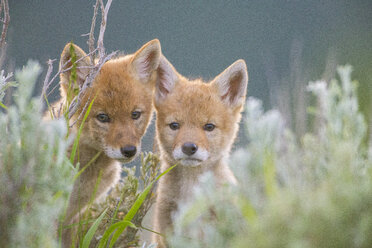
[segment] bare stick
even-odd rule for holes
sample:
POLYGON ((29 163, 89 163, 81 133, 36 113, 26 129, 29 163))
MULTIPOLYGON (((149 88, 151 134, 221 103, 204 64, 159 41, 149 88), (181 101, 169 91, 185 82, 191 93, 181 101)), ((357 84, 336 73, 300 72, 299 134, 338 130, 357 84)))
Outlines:
POLYGON ((3 47, 6 43, 6 36, 10 19, 9 11, 8 0, 3 0, 1 1, 4 11, 3 28, 0 41, 0 47, 3 48, 3 47))
POLYGON ((109 60, 118 53, 116 51, 104 57, 103 61, 95 66, 95 67, 85 80, 83 85, 80 90, 78 95, 73 100, 70 106, 69 111, 69 120, 75 114, 77 110, 80 106, 82 97, 83 97, 87 89, 88 88, 92 85, 91 84, 96 76, 99 72, 105 62, 109 60))
POLYGON ((3 23, 3 29, 1 34, 0 43, 0 68, 4 67, 3 66, 6 55, 6 51, 7 45, 6 40, 6 36, 10 19, 9 11, 8 0, 1 0, 1 4, 0 8, 1 12, 0 11, 0 15, 4 9, 4 16, 2 21, 3 23))
MULTIPOLYGON (((62 73, 64 73, 71 70, 72 68, 72 64, 70 67, 66 68, 67 64, 69 64, 71 61, 71 59, 70 59, 64 63, 60 68, 58 72, 54 75, 52 79, 48 81, 44 81, 44 84, 43 89, 45 86, 45 93, 50 86, 58 76, 62 73)), ((94 49, 93 51, 85 56, 82 57, 75 61, 77 62, 74 63, 77 63, 84 59, 88 56, 89 56, 97 51, 97 49, 94 49)), ((54 87, 48 92, 47 97, 59 86, 57 85, 54 87)), ((94 66, 90 66, 89 68, 94 68, 94 66)), ((83 67, 79 67, 77 68, 81 68, 83 67)))
MULTIPOLYGON (((78 95, 74 98, 70 106, 69 111, 69 120, 74 115, 80 106, 81 100, 85 93, 87 88, 90 87, 96 76, 99 72, 105 62, 112 58, 116 53, 116 51, 106 56, 103 41, 105 31, 107 22, 107 15, 112 2, 112 0, 108 0, 105 7, 103 0, 99 0, 101 8, 102 14, 100 30, 97 45, 99 59, 98 62, 92 70, 90 70, 89 74, 80 90, 78 95)), ((98 6, 96 4, 95 8, 98 6)))
MULTIPOLYGON (((76 112, 80 107, 81 101, 87 90, 92 84, 95 78, 101 69, 105 62, 111 59, 117 52, 113 52, 108 55, 105 54, 105 49, 103 44, 103 40, 107 22, 107 18, 108 12, 112 2, 112 0, 107 1, 106 5, 104 5, 103 0, 96 0, 96 4, 94 6, 94 14, 92 19, 91 30, 90 28, 89 38, 87 42, 89 47, 89 53, 75 62, 76 63, 88 56, 90 57, 93 66, 87 66, 81 67, 90 69, 88 75, 83 84, 80 88, 78 95, 74 97, 70 105, 68 112, 69 113, 68 118, 70 119, 76 112), (100 7, 102 16, 98 40, 97 43, 97 48, 94 48, 94 36, 95 24, 99 5, 100 7), (98 63, 94 65, 94 55, 98 50, 98 63)), ((47 74, 45 78, 42 93, 42 97, 46 94, 47 96, 56 89, 58 85, 56 86, 47 94, 46 93, 48 89, 55 79, 61 74, 71 70, 72 66, 65 68, 71 60, 67 61, 64 65, 61 65, 58 72, 50 79, 53 68, 53 60, 48 60, 48 69, 47 74)), ((87 103, 83 108, 82 112, 72 125, 73 125, 78 121, 87 107, 87 103)), ((6 0, 0 0, 3 1, 8 1, 6 0)))
POLYGON ((89 51, 90 55, 91 63, 94 64, 94 58, 95 56, 93 55, 94 45, 95 44, 94 33, 96 21, 97 13, 98 15, 98 10, 99 0, 97 0, 95 5, 94 6, 94 12, 92 20, 91 27, 89 35, 89 38, 87 42, 88 43, 89 51))
POLYGON ((88 97, 88 99, 85 104, 81 112, 76 120, 75 119, 73 123, 69 125, 70 128, 74 126, 78 120, 82 118, 83 115, 87 109, 90 103, 91 97, 91 93, 88 97))
POLYGON ((97 46, 99 54, 99 59, 101 59, 103 60, 104 55, 105 57, 105 49, 103 43, 104 35, 106 27, 107 22, 107 18, 108 12, 112 2, 112 0, 108 0, 105 7, 102 0, 100 0, 102 13, 102 17, 99 35, 97 43, 97 46))
POLYGON ((1 1, 0 4, 0 16, 1 16, 3 9, 3 1, 1 1))
POLYGON ((46 92, 48 88, 49 84, 50 83, 48 83, 53 70, 53 63, 55 60, 56 59, 52 60, 50 58, 47 62, 48 66, 48 69, 44 80, 41 96, 40 95, 41 99, 40 98, 41 102, 43 98, 46 97, 46 92))

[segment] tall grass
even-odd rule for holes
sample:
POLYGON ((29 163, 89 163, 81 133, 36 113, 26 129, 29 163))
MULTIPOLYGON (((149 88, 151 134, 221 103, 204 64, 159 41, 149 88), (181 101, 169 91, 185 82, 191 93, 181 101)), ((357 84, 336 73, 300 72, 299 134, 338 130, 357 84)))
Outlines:
POLYGON ((155 196, 152 191, 154 183, 165 173, 159 175, 160 166, 158 157, 151 153, 141 154, 140 169, 139 177, 135 175, 136 168, 123 168, 126 174, 104 201, 93 205, 87 212, 85 219, 88 223, 82 233, 86 233, 88 228, 91 229, 91 223, 96 219, 100 217, 102 212, 105 212, 104 217, 101 222, 97 225, 98 227, 91 242, 91 247, 121 247, 138 247, 140 243, 138 231, 142 229, 142 221, 145 216, 151 207, 155 200, 155 196))
POLYGON ((176 219, 174 235, 169 239, 173 247, 370 247, 372 241, 372 159, 366 146, 366 125, 363 117, 359 111, 356 93, 357 82, 351 80, 351 66, 345 66, 338 69, 339 82, 333 79, 329 85, 324 82, 313 82, 308 85, 308 90, 313 93, 317 100, 315 107, 309 107, 309 112, 319 119, 313 133, 307 133, 302 137, 296 137, 290 130, 286 129, 280 113, 274 110, 264 113, 260 101, 250 98, 247 103, 245 123, 247 136, 250 141, 246 148, 240 149, 233 155, 230 163, 240 183, 236 187, 227 185, 216 190, 215 183, 211 175, 205 175, 202 180, 202 185, 195 192, 196 196, 193 202, 182 207, 176 219))

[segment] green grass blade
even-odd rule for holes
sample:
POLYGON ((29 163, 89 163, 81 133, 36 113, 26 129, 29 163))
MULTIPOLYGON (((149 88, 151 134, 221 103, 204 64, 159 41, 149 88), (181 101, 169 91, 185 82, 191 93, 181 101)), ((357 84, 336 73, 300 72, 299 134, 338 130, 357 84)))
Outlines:
MULTIPOLYGON (((162 173, 151 183, 150 183, 138 197, 133 205, 124 218, 123 221, 130 222, 133 218, 139 209, 146 198, 152 187, 155 182, 157 181, 175 167, 177 164, 169 168, 162 173)), ((106 244, 108 240, 110 235, 117 229, 115 227, 112 231, 110 227, 104 234, 99 244, 99 248, 103 248, 106 244)), ((110 242, 110 247, 112 247, 115 243, 120 235, 125 229, 128 225, 124 226, 124 228, 119 228, 120 224, 117 231, 114 233, 115 239, 113 237, 110 242)))
POLYGON ((110 225, 112 225, 113 224, 115 219, 116 219, 118 211, 119 211, 119 207, 124 199, 124 192, 125 194, 124 190, 121 194, 120 199, 116 207, 112 218, 111 221, 110 225))
POLYGON ((78 146, 79 141, 83 126, 89 114, 95 99, 96 98, 94 98, 89 105, 83 119, 78 131, 77 136, 74 142, 73 147, 71 152, 70 161, 73 165, 76 154, 76 153, 78 146))
POLYGON ((137 229, 137 228, 132 222, 123 220, 122 222, 121 220, 121 224, 116 231, 113 236, 110 242, 109 247, 110 248, 112 248, 115 243, 120 236, 126 228, 128 226, 132 227, 133 228, 137 229))
POLYGON ((108 209, 107 207, 106 209, 96 220, 85 235, 83 240, 82 247, 83 248, 89 248, 89 246, 94 235, 97 230, 99 225, 102 221, 108 209))
POLYGON ((143 226, 139 226, 141 227, 139 228, 147 231, 158 235, 164 237, 164 235, 151 229, 147 228, 143 226))
POLYGON ((144 191, 143 191, 135 202, 131 209, 129 210, 127 214, 124 218, 123 220, 131 221, 132 219, 135 215, 138 210, 141 206, 146 197, 150 191, 154 183, 159 180, 159 179, 170 171, 175 167, 177 166, 177 164, 169 168, 159 175, 151 184, 146 187, 144 191))
POLYGON ((0 103, 0 107, 1 107, 6 110, 8 109, 7 106, 5 106, 1 101, 0 103))
POLYGON ((90 165, 101 155, 102 151, 100 151, 79 171, 78 172, 74 177, 73 180, 74 182, 90 165))
POLYGON ((48 111, 51 117, 51 119, 55 119, 54 118, 53 112, 47 97, 45 93, 44 92, 43 98, 44 96, 45 102, 46 102, 48 111))
POLYGON ((108 240, 110 236, 121 224, 121 222, 116 222, 118 223, 113 224, 106 230, 99 243, 99 247, 104 247, 108 240))
POLYGON ((265 188, 267 196, 270 197, 274 196, 277 192, 276 175, 276 170, 275 165, 274 156, 273 152, 266 151, 265 154, 263 165, 264 176, 265 188))
POLYGON ((99 246, 99 247, 103 247, 107 242, 112 233, 117 229, 122 226, 126 223, 129 224, 129 223, 133 225, 134 227, 136 226, 132 223, 127 221, 121 221, 111 225, 105 232, 100 241, 99 246))

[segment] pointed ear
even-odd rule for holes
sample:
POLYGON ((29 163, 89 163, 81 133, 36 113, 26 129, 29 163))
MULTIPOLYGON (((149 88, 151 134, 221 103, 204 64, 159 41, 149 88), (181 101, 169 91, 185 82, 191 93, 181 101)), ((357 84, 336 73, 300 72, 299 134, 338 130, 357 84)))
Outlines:
POLYGON ((226 69, 210 83, 216 87, 220 96, 224 103, 231 107, 237 107, 244 104, 248 81, 248 75, 246 65, 244 60, 238 60, 226 69))
POLYGON ((72 61, 76 61, 76 78, 71 78, 71 70, 61 73, 61 83, 62 89, 66 94, 69 87, 70 82, 71 84, 72 90, 77 90, 81 87, 85 80, 89 72, 89 68, 88 68, 91 64, 90 59, 87 55, 81 48, 76 45, 72 43, 67 43, 62 52, 60 60, 59 66, 61 70, 65 70, 72 67, 72 61), (75 84, 69 80, 76 80, 76 84, 75 84))
POLYGON ((162 55, 160 59, 159 68, 158 66, 157 73, 157 78, 155 90, 155 103, 159 103, 164 100, 167 96, 173 89, 175 85, 179 78, 178 74, 174 68, 166 58, 162 55))
POLYGON ((144 45, 136 52, 131 60, 132 67, 137 77, 141 82, 146 83, 148 82, 151 76, 153 71, 154 71, 158 68, 161 52, 161 48, 159 40, 155 39, 150 41, 144 45))

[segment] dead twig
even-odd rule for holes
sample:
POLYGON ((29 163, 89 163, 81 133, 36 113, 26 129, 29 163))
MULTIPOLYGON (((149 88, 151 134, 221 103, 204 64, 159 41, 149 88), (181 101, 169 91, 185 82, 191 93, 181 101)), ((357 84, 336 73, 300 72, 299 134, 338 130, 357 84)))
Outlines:
MULTIPOLYGON (((80 58, 75 62, 76 64, 83 59, 89 56, 91 61, 92 66, 81 66, 76 68, 89 69, 89 73, 84 82, 80 87, 78 95, 74 97, 69 107, 68 112, 68 118, 71 119, 71 118, 81 106, 81 101, 85 94, 88 88, 91 87, 92 83, 104 64, 106 62, 118 53, 116 51, 106 55, 104 46, 103 41, 106 28, 107 21, 107 17, 112 1, 112 0, 107 1, 106 6, 103 2, 103 0, 96 0, 96 4, 94 6, 94 11, 89 36, 87 43, 89 48, 89 53, 82 58, 80 58), (94 35, 95 26, 99 8, 100 7, 102 16, 98 39, 96 48, 94 48, 94 42, 95 44, 94 35), (98 51, 98 61, 96 64, 94 63, 95 55, 98 51)), ((48 60, 48 70, 45 78, 43 87, 42 92, 42 97, 48 97, 58 86, 53 87, 51 91, 47 92, 50 86, 61 73, 64 73, 72 69, 72 65, 67 68, 66 67, 72 60, 68 60, 64 65, 61 65, 57 73, 50 79, 53 68, 53 64, 54 60, 48 60)), ((89 100, 83 108, 82 112, 80 113, 78 118, 74 120, 74 122, 71 126, 75 124, 77 120, 79 120, 89 104, 89 100)), ((1 0, 6 1, 8 0, 1 0)))
POLYGON ((6 54, 7 45, 6 41, 6 37, 9 24, 10 20, 9 9, 8 0, 1 0, 0 12, 0 16, 3 12, 3 20, 2 18, 3 27, 0 40, 0 68, 2 68, 5 60, 6 54))
MULTIPOLYGON (((57 73, 53 76, 53 78, 48 81, 44 80, 44 84, 43 89, 44 87, 46 88, 45 93, 49 88, 50 86, 58 76, 62 73, 64 73, 70 71, 72 68, 72 64, 70 67, 66 68, 66 67, 71 61, 71 59, 70 59, 64 63, 59 69, 57 73)), ((90 53, 78 59, 75 63, 79 63, 82 60, 91 55, 91 53, 90 53)), ((46 96, 48 97, 59 85, 58 84, 51 89, 46 96)), ((91 52, 94 53, 98 50, 96 49, 95 49, 91 52)), ((90 66, 89 68, 94 68, 94 66, 90 66)), ((80 67, 76 67, 79 68, 83 68, 82 66, 80 67)))
POLYGON ((9 9, 8 0, 1 0, 1 6, 4 10, 3 24, 3 28, 0 41, 0 47, 2 48, 6 43, 6 36, 8 28, 8 27, 10 20, 9 9))
POLYGON ((46 97, 46 90, 47 90, 49 86, 49 82, 48 84, 51 75, 53 71, 53 63, 55 60, 56 59, 52 60, 50 58, 47 62, 48 68, 44 81, 42 90, 40 98, 41 102, 43 98, 46 97))
MULTIPOLYGON (((101 23, 99 35, 97 43, 98 53, 99 59, 101 59, 104 57, 105 53, 105 49, 103 45, 103 38, 106 27, 106 22, 107 14, 105 14, 105 7, 103 3, 103 0, 99 0, 101 9, 101 23)), ((107 3, 109 4, 109 2, 107 3)), ((109 7, 111 6, 107 6, 109 7)))
MULTIPOLYGON (((79 94, 75 97, 71 103, 69 110, 69 116, 68 114, 69 120, 75 114, 77 110, 80 106, 82 97, 83 97, 86 92, 87 88, 89 88, 97 75, 101 69, 104 63, 111 59, 111 58, 117 54, 117 52, 115 51, 106 56, 104 56, 104 58, 101 63, 96 64, 95 68, 91 70, 91 71, 85 81, 79 92, 79 94)), ((85 104, 89 105, 89 101, 85 104)), ((76 122, 77 121, 73 122, 76 123, 76 122)))
POLYGON ((94 6, 94 13, 92 19, 91 27, 89 35, 89 38, 87 42, 89 48, 89 52, 91 55, 90 54, 91 63, 94 64, 94 59, 95 57, 93 53, 95 40, 94 37, 94 33, 95 29, 96 19, 98 12, 98 10, 99 0, 97 0, 95 5, 94 6))
POLYGON ((82 110, 77 119, 73 121, 73 123, 69 125, 70 128, 74 126, 78 120, 82 118, 83 114, 84 114, 88 107, 90 102, 91 102, 91 93, 88 97, 88 99, 85 104, 82 110))
MULTIPOLYGON (((83 86, 81 87, 78 95, 73 100, 70 106, 69 111, 69 116, 68 114, 69 120, 74 115, 80 106, 82 97, 85 95, 86 89, 90 87, 94 79, 99 72, 105 62, 112 58, 116 53, 116 51, 108 55, 105 54, 105 49, 103 43, 104 34, 106 29, 107 19, 108 12, 112 2, 112 0, 108 0, 105 7, 103 0, 99 0, 100 5, 102 14, 100 30, 98 39, 97 43, 98 57, 98 62, 95 66, 95 68, 91 69, 88 76, 84 82, 83 86)), ((95 10, 97 7, 98 0, 95 6, 95 10)))

